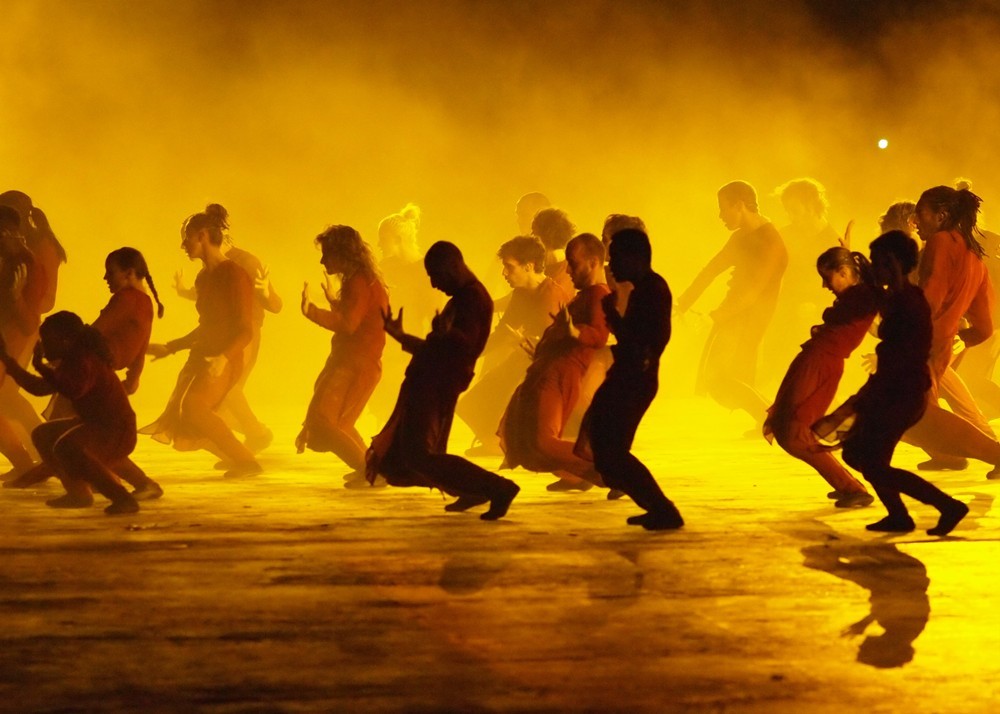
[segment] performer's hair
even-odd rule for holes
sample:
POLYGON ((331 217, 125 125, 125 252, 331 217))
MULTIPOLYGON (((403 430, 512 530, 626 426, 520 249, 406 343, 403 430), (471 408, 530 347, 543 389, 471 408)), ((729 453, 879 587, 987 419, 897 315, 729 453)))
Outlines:
POLYGON ((915 240, 903 231, 893 230, 881 235, 870 244, 870 251, 872 255, 880 251, 893 255, 899 262, 904 274, 908 274, 917 267, 919 256, 919 248, 915 240))
POLYGON ((925 190, 916 204, 916 211, 925 206, 936 212, 944 212, 946 216, 941 227, 946 230, 957 230, 963 237, 969 250, 982 259, 985 255, 985 250, 974 236, 979 208, 982 202, 981 198, 967 189, 957 189, 942 185, 925 190))
POLYGON ((880 230, 884 233, 893 230, 900 230, 909 233, 912 229, 910 222, 915 212, 916 204, 909 201, 902 201, 891 204, 883 215, 878 219, 880 230))
POLYGON ((204 229, 208 231, 209 241, 214 245, 221 246, 227 239, 227 232, 229 228, 228 211, 220 204, 214 203, 206 206, 203 212, 193 214, 183 221, 181 232, 182 238, 189 236, 204 229))
POLYGON ((868 258, 861 253, 838 246, 827 249, 817 259, 816 268, 820 275, 826 277, 844 266, 850 268, 861 281, 870 287, 876 287, 876 281, 873 269, 868 258))
POLYGON ((603 264, 606 254, 604 243, 595 235, 591 233, 581 233, 572 238, 567 245, 567 252, 573 247, 578 246, 582 253, 587 258, 597 259, 603 264))
POLYGON ((634 256, 648 266, 651 261, 651 248, 649 239, 647 234, 643 231, 636 229, 629 228, 617 232, 612 237, 610 250, 615 252, 623 251, 634 256))
POLYGON ((320 248, 322 252, 335 255, 341 258, 347 265, 342 275, 341 288, 352 277, 357 274, 361 274, 371 280, 377 280, 385 285, 371 249, 357 230, 350 226, 344 225, 334 225, 327 228, 315 238, 314 243, 320 248))
POLYGON ((532 234, 540 239, 545 246, 547 250, 563 249, 575 232, 575 228, 565 212, 557 208, 550 207, 539 210, 535 215, 532 221, 531 228, 532 234))
POLYGON ((737 180, 726 184, 719 189, 717 193, 718 197, 728 203, 742 202, 747 209, 753 213, 758 213, 758 203, 756 191, 752 185, 744 181, 737 180))
POLYGON ((34 249, 40 240, 45 239, 49 240, 55 249, 60 262, 67 262, 67 256, 64 248, 55 235, 44 212, 39 208, 33 205, 32 199, 25 193, 17 190, 8 190, 0 194, 0 205, 7 206, 17 211, 20 217, 20 228, 28 247, 34 249))
POLYGON ((44 342, 45 335, 57 335, 72 341, 75 345, 83 347, 86 351, 96 356, 109 365, 113 364, 113 358, 105 338, 97 329, 84 323, 78 315, 69 311, 60 311, 50 315, 44 319, 39 328, 39 333, 44 342))
POLYGON ((613 213, 607 216, 602 227, 602 238, 607 237, 608 243, 613 235, 619 231, 629 228, 633 228, 646 232, 646 227, 643 220, 637 216, 632 216, 624 214, 613 213))
POLYGON ((503 243, 497 251, 497 257, 502 260, 510 258, 523 265, 532 265, 535 273, 544 273, 546 249, 544 244, 537 238, 533 236, 518 236, 503 243))
POLYGON ((785 203, 796 201, 806 207, 817 217, 824 218, 829 205, 825 195, 825 187, 814 179, 806 177, 789 181, 777 187, 774 191, 774 195, 779 196, 781 201, 785 203))
POLYGON ((398 247, 408 260, 414 260, 419 257, 419 246, 417 240, 418 231, 420 226, 421 210, 417 204, 408 203, 397 213, 391 214, 380 221, 378 231, 380 241, 398 247))
POLYGON ((164 307, 160 300, 144 256, 139 250, 131 247, 122 247, 109 253, 105 261, 106 268, 113 264, 121 270, 132 270, 139 279, 147 282, 157 307, 157 316, 162 319, 164 312, 164 307))

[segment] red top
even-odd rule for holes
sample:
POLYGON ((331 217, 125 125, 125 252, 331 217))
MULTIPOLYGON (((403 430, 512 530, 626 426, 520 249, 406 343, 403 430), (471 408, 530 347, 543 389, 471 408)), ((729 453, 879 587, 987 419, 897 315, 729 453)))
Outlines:
POLYGON ((212 269, 204 269, 197 276, 195 286, 197 292, 196 307, 199 317, 199 324, 191 333, 168 344, 174 350, 188 348, 195 354, 204 357, 223 355, 232 362, 241 363, 243 349, 250 343, 253 334, 252 313, 254 291, 252 282, 246 272, 231 260, 224 260, 212 269))
POLYGON ((578 337, 570 337, 561 322, 554 323, 547 328, 535 350, 535 360, 563 357, 567 357, 576 361, 585 367, 589 364, 595 350, 606 345, 609 335, 609 330, 602 305, 602 299, 611 292, 606 284, 602 283, 581 289, 567 307, 574 324, 579 331, 578 337))
POLYGON ((357 273, 343 283, 338 300, 330 303, 330 309, 322 309, 310 303, 307 317, 316 324, 334 332, 331 342, 331 354, 345 361, 360 363, 380 360, 386 339, 384 327, 383 312, 388 309, 388 296, 385 288, 379 280, 357 273))
POLYGON ((144 366, 146 350, 149 344, 153 320, 152 300, 144 291, 131 287, 126 287, 113 294, 109 302, 92 325, 105 337, 113 358, 113 369, 126 369, 126 382, 137 384, 144 366))
POLYGON ((803 351, 816 350, 830 354, 840 359, 847 359, 862 342, 873 321, 878 308, 875 293, 862 282, 849 288, 834 301, 833 305, 822 312, 823 324, 811 327, 811 338, 801 346, 803 351))
POLYGON ((66 355, 45 378, 58 393, 71 400, 76 413, 84 422, 121 428, 135 429, 135 414, 131 407, 126 393, 112 366, 93 353, 83 349, 77 349, 66 355))

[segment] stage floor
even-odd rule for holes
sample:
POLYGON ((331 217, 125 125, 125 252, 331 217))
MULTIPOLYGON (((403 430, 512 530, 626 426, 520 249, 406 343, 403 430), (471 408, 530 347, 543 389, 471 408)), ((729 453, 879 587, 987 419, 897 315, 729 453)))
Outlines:
MULTIPOLYGON (((972 513, 948 539, 925 536, 937 517, 928 507, 911 504, 919 530, 899 538, 869 534, 863 525, 882 516, 879 507, 838 511, 825 497, 826 483, 775 447, 740 435, 750 425, 700 400, 658 400, 639 435, 636 448, 688 521, 678 532, 648 533, 624 523, 637 510, 629 500, 607 502, 601 490, 566 495, 545 492, 546 476, 513 472, 523 489, 505 520, 482 523, 476 513, 444 514, 441 494, 415 489, 344 490, 345 467, 329 455, 294 455, 295 417, 272 425, 279 437, 262 458, 265 475, 227 482, 204 453, 182 454, 144 439, 135 459, 163 484, 167 494, 132 517, 105 517, 99 507, 71 512, 49 510, 43 501, 61 492, 57 484, 26 492, 2 491, 0 598, 4 620, 0 645, 0 711, 277 712, 404 711, 891 712, 990 712, 1000 700, 1000 513, 994 505, 1000 483, 985 480, 986 465, 934 476, 935 483, 971 505, 972 513)), ((904 445, 896 463, 911 468, 922 454, 904 445)))

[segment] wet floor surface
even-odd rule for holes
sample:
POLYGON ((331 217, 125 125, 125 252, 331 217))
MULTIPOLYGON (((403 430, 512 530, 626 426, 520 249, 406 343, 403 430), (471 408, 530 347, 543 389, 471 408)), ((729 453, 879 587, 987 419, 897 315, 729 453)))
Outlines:
MULTIPOLYGON (((181 454, 144 441, 135 458, 164 484, 167 494, 134 516, 105 517, 98 508, 55 512, 43 505, 60 487, 1 493, 0 608, 5 620, 0 648, 0 710, 24 712, 113 711, 282 712, 347 711, 992 712, 1000 698, 1000 538, 999 482, 987 482, 985 465, 932 477, 942 488, 970 504, 972 512, 949 538, 932 538, 923 533, 937 520, 931 509, 912 503, 919 531, 894 538, 867 533, 863 526, 883 516, 879 508, 835 510, 821 479, 764 441, 741 439, 742 422, 699 404, 660 401, 639 435, 637 449, 688 522, 677 532, 649 533, 624 524, 638 510, 627 500, 608 502, 603 491, 563 494, 545 492, 546 477, 513 472, 523 489, 505 520, 486 524, 475 513, 445 514, 440 494, 414 489, 342 489, 345 467, 328 455, 294 455, 291 423, 264 457, 265 475, 227 482, 207 454, 181 454), (710 439, 699 427, 677 427, 678 409, 692 413, 691 425, 714 419, 729 436, 710 439)), ((919 451, 901 446, 896 463, 909 468, 922 458, 919 451)))

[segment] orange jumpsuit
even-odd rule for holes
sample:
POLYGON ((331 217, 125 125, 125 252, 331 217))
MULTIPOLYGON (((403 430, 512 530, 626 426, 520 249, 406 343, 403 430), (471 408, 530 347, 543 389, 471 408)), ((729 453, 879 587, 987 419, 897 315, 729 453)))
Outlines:
MULTIPOLYGON (((309 405, 300 438, 305 447, 315 451, 339 453, 339 433, 343 430, 354 431, 354 426, 381 377, 381 357, 386 342, 383 315, 389 304, 386 289, 380 280, 357 273, 343 283, 339 299, 331 304, 328 310, 310 304, 307 317, 313 322, 333 332, 330 354, 315 384, 313 397, 309 405)), ((347 464, 358 470, 365 468, 362 462, 347 464)), ((365 448, 362 441, 361 453, 365 448)))
POLYGON ((607 285, 599 284, 582 289, 568 305, 568 311, 580 333, 578 337, 570 337, 562 323, 549 325, 535 349, 534 359, 528 369, 524 380, 513 394, 499 429, 505 459, 502 468, 524 467, 530 470, 542 472, 563 470, 579 477, 595 478, 593 464, 573 454, 574 442, 562 440, 563 430, 578 400, 583 377, 596 351, 607 343, 609 332, 601 301, 610 291, 607 285))
POLYGON ((811 429, 812 424, 825 415, 836 394, 844 369, 844 361, 860 345, 873 321, 877 310, 876 296, 868 286, 860 283, 845 291, 823 314, 823 324, 812 327, 812 335, 792 362, 782 382, 764 425, 764 434, 770 440, 773 436, 785 451, 809 464, 836 490, 845 493, 866 493, 865 487, 845 469, 829 451, 821 449, 811 429))
POLYGON ((244 350, 252 338, 253 285, 246 272, 231 260, 224 260, 212 269, 200 271, 195 284, 197 293, 196 306, 200 323, 190 334, 167 343, 172 351, 189 348, 190 354, 178 377, 178 381, 163 413, 154 423, 140 431, 163 443, 172 443, 178 450, 191 450, 208 446, 203 436, 183 419, 183 404, 189 400, 195 400, 215 411, 242 374, 244 350), (219 357, 226 359, 220 370, 211 368, 219 357))

